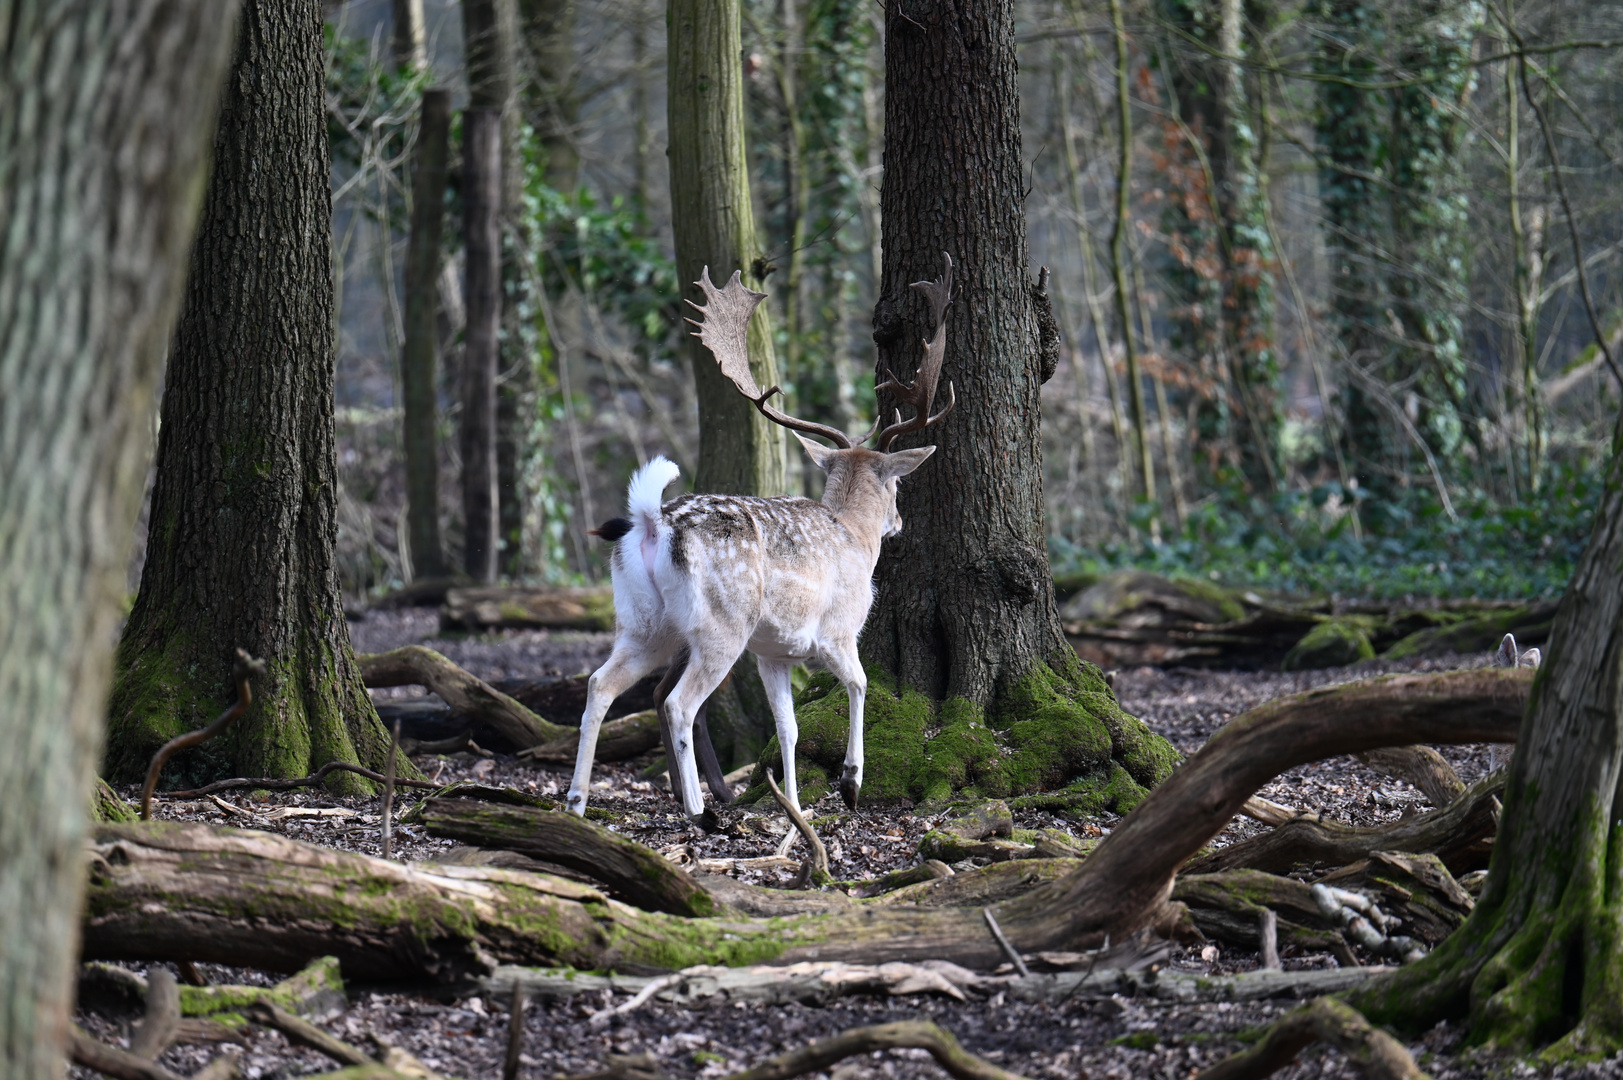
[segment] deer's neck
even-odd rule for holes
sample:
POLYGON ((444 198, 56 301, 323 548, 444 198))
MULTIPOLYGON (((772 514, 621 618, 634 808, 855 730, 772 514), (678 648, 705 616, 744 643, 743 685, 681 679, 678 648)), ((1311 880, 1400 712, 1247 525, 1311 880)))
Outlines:
POLYGON ((882 541, 887 507, 884 489, 870 485, 830 484, 825 490, 822 502, 835 518, 864 548, 869 549, 876 559, 882 541))

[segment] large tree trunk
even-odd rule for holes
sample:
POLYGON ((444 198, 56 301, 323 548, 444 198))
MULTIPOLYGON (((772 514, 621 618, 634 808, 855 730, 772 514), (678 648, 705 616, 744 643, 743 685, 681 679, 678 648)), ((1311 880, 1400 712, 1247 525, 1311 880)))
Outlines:
POLYGON ((1614 456, 1594 532, 1557 614, 1507 779, 1504 811, 1487 884, 1469 921, 1423 963, 1408 967, 1358 999, 1374 1018, 1412 1026, 1468 1015, 1472 1040, 1522 1052, 1546 1046, 1546 1057, 1605 1056, 1623 1048, 1623 850, 1623 553, 1623 457, 1614 456))
POLYGON ((0 177, 0 235, 8 238, 0 265, 0 509, 0 743, 0 790, 7 792, 0 841, 0 1074, 17 1080, 61 1077, 83 886, 81 858, 126 565, 151 450, 150 423, 196 221, 218 97, 234 38, 237 5, 201 0, 139 5, 6 4, 0 10, 0 177))
MULTIPOLYGON (((694 284, 708 265, 713 278, 723 281, 737 268, 748 286, 762 291, 768 267, 758 246, 746 160, 739 0, 670 0, 668 11, 668 93, 669 165, 677 270, 686 296, 700 298, 694 284)), ((700 457, 692 483, 697 491, 734 494, 773 495, 785 492, 784 433, 760 414, 721 373, 713 357, 694 337, 688 344, 699 403, 700 457)), ((772 387, 779 381, 767 311, 759 307, 749 325, 750 366, 758 387, 772 387)))
MULTIPOLYGON (((326 140, 321 10, 316 0, 258 1, 245 15, 215 141, 215 171, 204 204, 185 305, 170 354, 147 553, 140 592, 120 644, 109 724, 108 774, 123 783, 141 779, 153 752, 168 739, 213 720, 229 687, 235 647, 268 661, 249 712, 224 736, 175 758, 169 776, 191 783, 226 776, 295 777, 336 759, 384 770, 389 744, 354 663, 334 559, 337 476, 333 425, 334 349, 329 163, 326 140)), ((348 775, 340 784, 367 791, 366 781, 348 775)))
MULTIPOLYGON (((935 456, 900 487, 901 534, 888 540, 877 570, 878 597, 862 641, 865 660, 934 699, 959 699, 993 719, 1021 687, 1050 698, 1049 683, 1070 681, 1061 698, 1085 691, 1107 692, 1095 675, 1078 672, 1059 623, 1044 544, 1039 392, 1055 361, 1039 331, 1049 304, 1030 279, 1024 213, 1013 8, 1007 0, 931 0, 889 7, 885 39, 887 69, 883 281, 874 321, 879 370, 908 380, 919 362, 927 311, 908 283, 940 273, 944 251, 957 265, 943 376, 956 388, 957 406, 940 426, 898 443, 937 443, 935 456)), ((879 414, 888 416, 896 400, 882 395, 879 414)))
POLYGON ((424 92, 417 148, 413 166, 411 226, 405 284, 405 336, 401 368, 404 408, 403 437, 408 504, 408 535, 414 578, 444 578, 448 573, 439 530, 438 379, 438 298, 451 105, 449 89, 431 89, 424 92))

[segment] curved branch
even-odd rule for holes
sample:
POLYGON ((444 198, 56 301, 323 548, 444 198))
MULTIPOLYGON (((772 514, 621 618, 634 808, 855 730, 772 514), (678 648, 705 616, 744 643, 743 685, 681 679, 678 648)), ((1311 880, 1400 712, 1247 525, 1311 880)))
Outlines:
POLYGON ((852 1029, 779 1056, 751 1069, 729 1076, 724 1080, 785 1080, 811 1072, 821 1072, 847 1057, 888 1049, 914 1048, 927 1050, 940 1066, 957 1080, 1024 1080, 1019 1075, 1003 1069, 963 1049, 952 1034, 931 1021, 905 1021, 852 1029))
POLYGON ((151 798, 164 765, 177 752, 209 740, 223 732, 233 720, 244 714, 252 702, 251 677, 265 674, 265 661, 255 659, 239 647, 233 667, 233 677, 237 685, 238 699, 213 722, 206 727, 177 736, 164 744, 152 758, 142 791, 140 816, 142 821, 150 819, 151 798))
POLYGON ((1259 1080, 1290 1064, 1301 1050, 1316 1041, 1328 1042, 1351 1058, 1371 1080, 1428 1080, 1406 1048, 1395 1038, 1372 1024, 1357 1010, 1335 998, 1321 998, 1290 1013, 1268 1030, 1262 1041, 1250 1049, 1230 1057, 1201 1073, 1197 1080, 1259 1080))

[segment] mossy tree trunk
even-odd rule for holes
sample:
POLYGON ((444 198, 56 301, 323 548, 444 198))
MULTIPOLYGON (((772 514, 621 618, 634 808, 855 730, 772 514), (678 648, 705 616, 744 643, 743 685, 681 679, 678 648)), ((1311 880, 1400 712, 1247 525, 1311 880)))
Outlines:
POLYGON ((1504 810, 1486 887, 1468 922, 1428 958, 1359 995, 1358 1002, 1375 1019, 1412 1026, 1467 1016, 1472 1041, 1521 1052, 1542 1048, 1546 1057, 1606 1056, 1623 1048, 1623 810, 1623 457, 1614 457, 1595 530, 1557 614, 1545 659, 1538 673, 1507 781, 1504 810))
MULTIPOLYGON (((354 662, 335 563, 337 477, 333 419, 335 365, 329 167, 326 139, 321 7, 317 0, 257 0, 244 14, 214 147, 215 165, 192 258, 190 283, 169 359, 146 561, 139 594, 118 649, 106 761, 108 776, 123 783, 142 778, 152 752, 169 738, 210 722, 230 691, 233 650, 240 647, 268 662, 249 711, 225 736, 176 757, 169 779, 193 781, 229 776, 297 777, 335 759, 383 770, 389 744, 354 662)), ((346 774, 338 784, 364 791, 367 782, 346 774)))
MULTIPOLYGON (((1096 672, 1080 667, 1060 627, 1046 551, 1041 476, 1039 387, 1053 373, 1058 344, 1042 332, 1052 322, 1047 298, 1030 277, 1024 213, 1013 6, 1008 0, 933 0, 890 7, 886 30, 886 115, 883 278, 873 324, 881 379, 888 370, 909 381, 921 357, 929 311, 909 283, 940 274, 944 251, 956 262, 943 377, 955 387, 957 406, 938 427, 899 439, 897 448, 933 443, 940 448, 929 462, 900 486, 901 533, 887 541, 876 572, 877 600, 862 639, 863 659, 881 675, 869 703, 871 739, 884 727, 879 699, 895 699, 897 715, 910 715, 909 695, 941 703, 942 758, 966 764, 943 770, 956 789, 983 771, 993 790, 1007 780, 1013 791, 1060 787, 1083 771, 1106 772, 1117 751, 1149 741, 1165 751, 1138 755, 1134 779, 1145 787, 1165 777, 1176 754, 1120 711, 1096 672), (1020 776, 993 767, 987 723, 1035 754, 1020 776)), ((881 395, 880 415, 889 415, 897 402, 881 395)))
POLYGON ((8 196, 0 202, 0 450, 0 743, 0 789, 6 792, 0 841, 0 1075, 21 1080, 61 1077, 77 955, 85 837, 127 562, 151 449, 150 425, 206 174, 212 126, 234 36, 236 5, 203 0, 173 0, 143 5, 0 4, 0 184, 8 196))
MULTIPOLYGON (((670 0, 668 8, 668 112, 670 181, 677 270, 686 297, 700 299, 694 285, 707 265, 714 280, 725 282, 734 269, 741 270, 746 285, 763 292, 768 267, 758 245, 746 158, 740 0, 670 0)), ((699 403, 700 451, 693 482, 695 491, 772 496, 785 491, 784 432, 761 416, 720 371, 712 355, 693 337, 688 343, 699 403)), ((771 387, 779 381, 766 308, 758 308, 749 325, 750 366, 758 387, 771 387)))

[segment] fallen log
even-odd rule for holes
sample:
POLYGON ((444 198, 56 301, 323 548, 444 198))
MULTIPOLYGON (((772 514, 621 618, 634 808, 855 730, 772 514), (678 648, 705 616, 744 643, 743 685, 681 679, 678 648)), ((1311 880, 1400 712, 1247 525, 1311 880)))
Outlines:
POLYGON ((449 588, 439 612, 443 630, 464 630, 477 632, 495 629, 529 629, 538 628, 612 631, 614 627, 613 590, 607 587, 562 587, 532 588, 496 587, 449 588))
POLYGON ((1504 773, 1501 769, 1477 781, 1464 794, 1440 810, 1369 829, 1320 819, 1298 818, 1269 831, 1191 861, 1181 870, 1185 874, 1209 874, 1246 868, 1284 874, 1298 865, 1343 866, 1367 858, 1377 851, 1397 851, 1437 855, 1452 874, 1457 876, 1470 870, 1485 867, 1492 837, 1497 830, 1499 799, 1503 791, 1504 773))
POLYGON ((1380 749, 1357 755, 1358 759, 1379 772, 1408 782, 1425 794, 1434 806, 1439 808, 1447 806, 1465 792, 1466 786, 1453 768, 1435 749, 1425 746, 1408 746, 1380 749))
POLYGON ((524 749, 565 737, 569 729, 545 720, 514 699, 477 678, 436 651, 416 644, 378 654, 360 654, 357 658, 365 684, 369 689, 419 684, 442 698, 453 712, 488 726, 515 748, 524 749))
POLYGON ((500 848, 584 873, 606 886, 612 895, 645 910, 703 918, 719 912, 710 895, 687 872, 649 848, 611 832, 594 823, 565 812, 518 806, 502 806, 465 799, 433 798, 422 804, 413 817, 430 834, 484 847, 500 848))
MULTIPOLYGON (((639 756, 659 746, 661 741, 660 723, 655 710, 648 710, 607 722, 603 725, 595 751, 595 760, 600 762, 625 760, 639 756)), ((518 756, 539 763, 574 765, 581 735, 578 729, 569 729, 565 735, 540 745, 519 751, 518 756)))
POLYGON ((1262 946, 1261 929, 1266 911, 1276 915, 1276 942, 1313 952, 1331 952, 1345 966, 1357 966, 1356 959, 1342 935, 1325 921, 1306 883, 1254 870, 1240 870, 1216 874, 1179 876, 1174 886, 1171 899, 1187 906, 1196 926, 1208 937, 1251 948, 1262 946))

